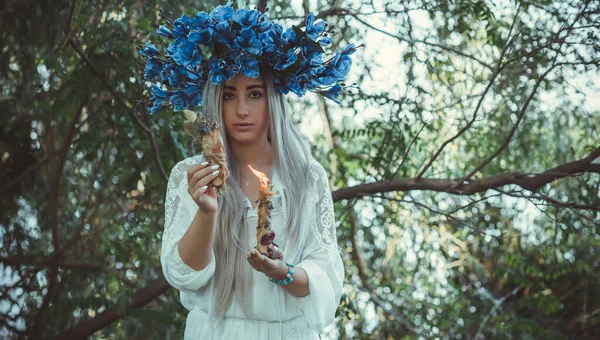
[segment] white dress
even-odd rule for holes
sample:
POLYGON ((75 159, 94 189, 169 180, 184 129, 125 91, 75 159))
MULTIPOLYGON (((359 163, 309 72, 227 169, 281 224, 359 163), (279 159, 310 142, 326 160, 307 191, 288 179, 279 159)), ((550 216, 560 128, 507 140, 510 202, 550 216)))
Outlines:
MULTIPOLYGON (((272 174, 273 208, 271 215, 272 226, 276 234, 275 242, 282 247, 286 260, 305 270, 309 281, 310 295, 300 298, 294 297, 276 284, 269 281, 264 274, 253 270, 253 308, 247 315, 234 297, 224 319, 219 322, 213 317, 214 290, 212 277, 215 270, 215 260, 214 252, 209 266, 197 272, 183 262, 177 249, 179 241, 190 225, 199 207, 187 192, 187 170, 193 165, 205 161, 202 154, 182 160, 172 169, 168 183, 165 205, 165 228, 162 240, 161 263, 166 280, 180 292, 181 303, 188 311, 184 339, 286 340, 305 339, 317 339, 326 327, 334 322, 335 315, 340 299, 344 276, 343 262, 337 245, 332 197, 326 173, 322 166, 313 159, 311 163, 312 181, 308 198, 304 204, 300 226, 301 236, 291 242, 299 242, 301 251, 291 260, 285 252, 288 240, 282 226, 287 215, 286 190, 275 169, 272 174)), ((256 245, 257 212, 246 198, 246 212, 248 232, 247 250, 256 245)))

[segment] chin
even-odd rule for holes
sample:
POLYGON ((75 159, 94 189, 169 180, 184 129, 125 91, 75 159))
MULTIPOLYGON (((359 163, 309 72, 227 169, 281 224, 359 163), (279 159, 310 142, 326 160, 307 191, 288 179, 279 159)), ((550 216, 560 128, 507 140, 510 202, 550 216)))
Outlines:
POLYGON ((251 143, 258 140, 259 138, 258 136, 250 134, 237 134, 233 136, 231 136, 229 137, 231 141, 232 141, 236 143, 251 143))

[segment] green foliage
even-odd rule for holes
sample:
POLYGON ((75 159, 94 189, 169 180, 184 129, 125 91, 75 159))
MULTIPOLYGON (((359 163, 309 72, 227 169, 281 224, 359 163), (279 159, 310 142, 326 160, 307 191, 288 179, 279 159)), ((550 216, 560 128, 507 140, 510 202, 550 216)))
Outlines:
MULTIPOLYGON (((597 2, 527 1, 469 1, 363 2, 359 12, 343 1, 318 1, 308 9, 328 12, 327 22, 335 27, 334 45, 363 42, 350 75, 357 88, 344 95, 342 106, 318 106, 316 97, 290 98, 294 122, 315 127, 330 124, 324 135, 317 132, 311 147, 317 159, 332 172, 333 190, 396 179, 402 188, 336 202, 337 231, 346 266, 346 284, 330 338, 350 339, 489 338, 585 338, 600 333, 600 261, 600 183, 597 170, 560 173, 533 190, 515 184, 487 187, 474 193, 461 193, 459 183, 422 190, 430 182, 461 179, 499 149, 500 153, 465 182, 484 183, 494 176, 517 176, 526 186, 532 175, 584 158, 598 148, 600 116, 587 101, 598 75, 598 6, 597 2), (439 149, 439 157, 427 165, 439 149)), ((190 154, 189 140, 181 127, 184 118, 172 111, 149 117, 144 105, 149 92, 135 48, 149 39, 162 21, 159 11, 177 16, 218 5, 221 1, 91 1, 8 1, 0 10, 0 77, 4 85, 0 91, 0 231, 3 283, 1 304, 17 310, 2 309, 1 336, 25 338, 34 325, 32 337, 52 337, 110 309, 125 311, 134 294, 161 275, 159 259, 166 177, 173 164, 190 154), (56 289, 48 295, 51 261, 59 250, 56 289), (46 295, 50 297, 40 322, 36 321, 46 295), (134 116, 153 133, 155 147, 134 116), (65 151, 63 171, 55 172, 65 151)), ((132 338, 182 338, 187 314, 173 288, 93 334, 93 338, 127 339, 132 338)), ((272 18, 288 18, 284 26, 302 25, 304 1, 267 1, 272 18)), ((255 4, 250 1, 239 1, 240 8, 255 4)))

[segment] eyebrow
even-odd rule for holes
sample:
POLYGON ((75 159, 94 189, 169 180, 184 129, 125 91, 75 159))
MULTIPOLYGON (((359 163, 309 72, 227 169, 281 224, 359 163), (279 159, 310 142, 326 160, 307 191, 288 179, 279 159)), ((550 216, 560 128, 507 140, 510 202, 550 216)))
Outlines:
MULTIPOLYGON (((247 86, 246 90, 251 90, 256 88, 260 88, 264 90, 265 90, 265 86, 264 85, 260 85, 256 84, 258 85, 251 85, 247 86)), ((224 89, 235 91, 236 89, 236 87, 234 86, 225 85, 224 89)))

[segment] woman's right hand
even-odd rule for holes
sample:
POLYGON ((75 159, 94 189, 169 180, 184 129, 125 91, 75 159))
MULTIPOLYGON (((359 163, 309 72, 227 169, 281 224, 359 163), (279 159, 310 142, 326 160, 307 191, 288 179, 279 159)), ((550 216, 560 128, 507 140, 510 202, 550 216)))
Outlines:
POLYGON ((206 214, 211 213, 216 213, 218 208, 217 196, 216 195, 216 189, 212 186, 208 187, 212 180, 216 178, 219 172, 219 165, 215 165, 204 162, 193 166, 188 171, 188 192, 196 203, 201 211, 206 214))

